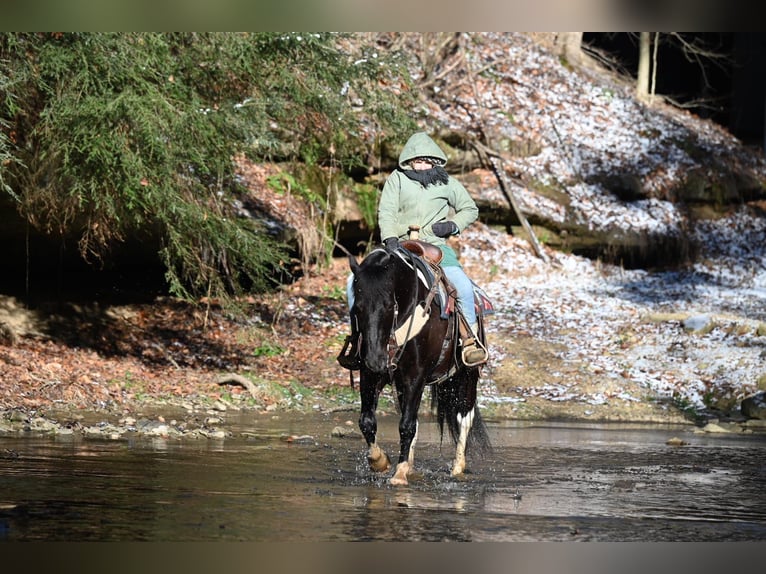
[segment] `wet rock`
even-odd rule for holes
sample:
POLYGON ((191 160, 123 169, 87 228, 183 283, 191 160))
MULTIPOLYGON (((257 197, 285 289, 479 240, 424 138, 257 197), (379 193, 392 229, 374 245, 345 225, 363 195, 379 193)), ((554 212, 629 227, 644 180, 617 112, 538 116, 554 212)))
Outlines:
POLYGON ((700 429, 695 429, 694 433, 723 433, 742 432, 741 426, 731 423, 717 422, 710 422, 700 429))
POLYGON ((697 334, 705 334, 709 332, 713 329, 714 325, 713 319, 708 315, 693 315, 684 320, 682 324, 685 331, 697 334))
POLYGON ((741 406, 741 411, 743 415, 749 419, 757 419, 766 420, 766 391, 762 391, 743 399, 741 406))
POLYGON ((94 425, 83 427, 82 432, 84 436, 91 438, 109 438, 113 440, 120 438, 126 429, 104 422, 94 425))
POLYGON ((208 426, 213 426, 223 424, 224 420, 219 417, 213 416, 209 416, 211 417, 207 417, 204 421, 204 424, 208 426))
POLYGON ((283 438, 285 441, 291 444, 315 444, 315 440, 313 436, 309 435, 291 435, 283 438))
POLYGON ((19 410, 13 409, 7 413, 5 418, 11 422, 24 422, 28 420, 27 416, 24 412, 19 410))
POLYGON ((332 438, 341 438, 360 439, 364 436, 358 431, 356 429, 343 427, 341 426, 337 426, 332 429, 331 434, 332 438))
MULTIPOLYGON (((168 436, 171 432, 171 427, 164 422, 158 420, 152 421, 145 419, 139 419, 136 424, 136 429, 139 433, 151 436, 168 436)), ((173 434, 177 434, 176 430, 172 429, 173 434)))
POLYGON ((766 430, 766 419, 747 419, 742 424, 744 428, 751 429, 758 431, 766 430))
POLYGON ((673 446, 684 446, 689 444, 688 442, 678 437, 672 437, 666 441, 666 445, 673 446))
POLYGON ((49 420, 43 417, 35 417, 30 420, 28 425, 25 430, 33 432, 49 433, 57 431, 59 427, 58 423, 49 420))

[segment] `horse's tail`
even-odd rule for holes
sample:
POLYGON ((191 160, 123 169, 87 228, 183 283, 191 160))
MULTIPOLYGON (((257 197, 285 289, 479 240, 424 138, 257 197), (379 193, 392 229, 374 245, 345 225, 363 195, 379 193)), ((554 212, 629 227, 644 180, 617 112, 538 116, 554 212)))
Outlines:
POLYGON ((460 432, 459 413, 465 413, 474 408, 474 416, 465 451, 482 456, 490 453, 492 449, 487 428, 480 413, 476 399, 476 389, 478 381, 478 368, 466 369, 461 369, 452 377, 435 385, 432 389, 432 408, 436 413, 442 439, 444 435, 444 425, 446 424, 453 443, 457 443, 460 432))

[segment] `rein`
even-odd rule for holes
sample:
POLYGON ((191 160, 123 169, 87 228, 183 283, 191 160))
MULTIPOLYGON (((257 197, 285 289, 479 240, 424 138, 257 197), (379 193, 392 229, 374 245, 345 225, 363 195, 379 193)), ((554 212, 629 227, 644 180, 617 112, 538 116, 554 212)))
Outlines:
MULTIPOLYGON (((398 315, 398 303, 394 299, 394 318, 388 345, 390 364, 389 372, 393 372, 397 367, 403 353, 406 343, 419 334, 430 316, 430 307, 437 292, 443 272, 439 265, 432 265, 435 276, 425 300, 417 305, 407 320, 400 327, 396 327, 398 315)), ((417 293, 419 279, 416 271, 414 277, 415 288, 413 292, 417 293)), ((412 252, 405 250, 412 264, 412 268, 415 269, 412 252)))
MULTIPOLYGON (((396 336, 397 330, 396 325, 399 311, 397 302, 394 296, 394 316, 392 324, 391 334, 389 338, 389 354, 390 358, 389 373, 391 374, 398 366, 399 361, 403 354, 405 345, 414 335, 411 336, 412 328, 416 314, 412 314, 407 322, 407 329, 403 343, 399 343, 396 336)), ((414 274, 414 293, 417 294, 418 282, 418 276, 416 271, 414 274)), ((411 253, 407 252, 409 258, 411 262, 413 257, 411 253)), ((413 269, 415 268, 413 261, 413 269)))

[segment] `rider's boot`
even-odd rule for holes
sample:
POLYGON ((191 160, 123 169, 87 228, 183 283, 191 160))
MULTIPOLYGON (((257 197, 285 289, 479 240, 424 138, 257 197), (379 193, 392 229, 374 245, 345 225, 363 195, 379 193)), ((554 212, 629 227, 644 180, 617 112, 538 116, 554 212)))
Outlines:
POLYGON ((486 363, 488 359, 488 353, 486 349, 479 339, 478 334, 478 323, 474 323, 470 325, 472 331, 463 342, 462 359, 464 364, 469 367, 474 367, 486 363))

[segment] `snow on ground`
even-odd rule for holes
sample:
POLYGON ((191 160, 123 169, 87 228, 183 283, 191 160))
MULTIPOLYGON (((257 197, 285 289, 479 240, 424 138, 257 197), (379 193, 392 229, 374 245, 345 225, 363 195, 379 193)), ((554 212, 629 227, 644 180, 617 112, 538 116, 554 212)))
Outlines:
MULTIPOLYGON (((527 180, 553 186, 570 196, 569 217, 576 217, 593 229, 635 231, 651 234, 678 234, 684 218, 671 200, 678 181, 691 171, 706 173, 717 160, 724 157, 744 170, 751 169, 766 179, 766 159, 763 154, 743 153, 743 146, 722 127, 686 112, 662 105, 648 107, 635 99, 632 84, 614 82, 606 76, 573 71, 561 64, 558 56, 544 50, 523 33, 499 34, 480 34, 481 40, 470 45, 466 55, 475 74, 476 90, 465 89, 458 100, 428 107, 429 124, 461 130, 475 123, 465 112, 481 115, 497 139, 535 142, 541 151, 526 157, 512 157, 512 167, 527 180), (597 181, 605 175, 626 175, 640 179, 647 199, 633 202, 620 201, 597 181), (475 93, 481 94, 481 101, 476 101, 475 93)), ((546 214, 551 220, 560 221, 562 216, 551 202, 529 190, 515 189, 525 210, 546 214)))
MULTIPOLYGON (((753 216, 744 209, 718 220, 697 222, 692 234, 702 247, 700 256, 690 270, 660 273, 616 268, 571 255, 554 254, 556 265, 548 265, 534 256, 525 241, 477 225, 463 233, 464 245, 461 255, 468 268, 501 269, 485 287, 498 309, 488 331, 523 332, 565 345, 567 360, 582 361, 612 377, 636 381, 656 396, 667 396, 702 409, 707 396, 742 398, 757 390, 757 380, 766 374, 766 335, 755 333, 766 321, 766 218, 753 216), (646 320, 657 313, 710 316, 716 326, 705 335, 685 332, 681 320, 646 320)), ((431 109, 434 119, 447 126, 465 127, 465 109, 484 110, 484 119, 500 137, 538 142, 540 153, 513 160, 513 168, 531 180, 554 186, 571 197, 567 215, 601 231, 638 231, 649 234, 676 235, 686 222, 671 198, 674 185, 691 170, 706 172, 722 156, 766 180, 764 155, 750 152, 720 126, 666 106, 646 107, 634 98, 631 86, 608 82, 605 77, 573 72, 523 34, 487 34, 467 52, 479 84, 477 92, 467 90, 460 104, 431 109), (624 174, 639 177, 648 199, 623 202, 596 183, 600 174, 624 174), (481 93, 481 103, 473 99, 474 93, 481 93)), ((560 206, 527 189, 514 189, 524 209, 561 222, 560 206)), ((571 387, 552 385, 547 397, 558 401, 574 392, 571 387)), ((492 355, 495 363, 508 358, 492 355)))
MULTIPOLYGON (((461 234, 461 261, 494 301, 497 311, 488 324, 491 359, 482 394, 498 401, 518 399, 499 395, 492 381, 492 367, 514 358, 503 356, 493 337, 517 335, 558 344, 563 362, 586 365, 614 381, 630 381, 646 389, 643 398, 624 392, 616 395, 629 402, 651 396, 668 398, 703 410, 711 396, 738 401, 757 390, 757 381, 766 376, 766 218, 744 208, 714 221, 698 221, 690 231, 702 249, 695 264, 687 270, 667 272, 622 269, 572 255, 551 252, 551 265, 536 257, 525 240, 476 224, 461 234), (683 326, 684 317, 707 316, 714 326, 706 333, 689 333, 683 326)), ((766 161, 762 153, 753 153, 718 125, 664 105, 649 107, 635 100, 632 87, 593 73, 575 72, 560 63, 559 57, 539 48, 526 34, 488 34, 469 46, 466 53, 477 84, 472 90, 466 80, 458 96, 424 105, 423 129, 444 128, 464 131, 480 115, 498 141, 533 142, 538 153, 505 159, 527 181, 557 189, 570 197, 566 208, 535 192, 534 186, 513 188, 523 210, 559 222, 572 218, 602 232, 636 232, 667 237, 687 232, 690 224, 672 198, 678 182, 691 172, 711 175, 717 162, 724 160, 766 181, 766 161), (629 176, 642 185, 645 199, 623 202, 601 185, 604 175, 629 176)), ((597 390, 590 394, 554 371, 548 384, 527 387, 526 392, 554 401, 575 400, 601 405, 608 399, 597 390)), ((479 183, 483 198, 497 192, 494 180, 479 183)))
MULTIPOLYGON (((766 322, 766 260, 745 247, 748 236, 731 231, 744 227, 766 238, 766 220, 747 217, 742 213, 706 226, 705 235, 718 237, 721 241, 706 245, 701 262, 688 271, 652 273, 641 270, 627 270, 568 254, 554 253, 554 264, 547 264, 533 254, 526 242, 478 224, 465 232, 461 257, 468 270, 496 266, 500 271, 483 286, 497 308, 488 325, 492 365, 513 358, 498 355, 492 340, 497 333, 518 334, 563 345, 566 350, 560 359, 585 364, 618 382, 626 378, 645 387, 647 395, 671 399, 703 410, 707 396, 731 397, 738 401, 757 390, 757 380, 766 374, 766 335, 757 335, 758 325, 766 322), (686 332, 681 318, 700 315, 709 317, 716 326, 706 334, 686 332)), ((546 389, 546 397, 552 400, 568 400, 576 390, 575 386, 553 385, 546 389)), ((597 394, 576 398, 598 405, 605 399, 597 394)), ((484 395, 498 395, 489 387, 484 395)), ((627 401, 641 398, 625 395, 627 401)), ((485 384, 493 386, 489 376, 485 384)))

